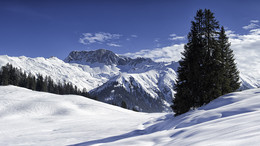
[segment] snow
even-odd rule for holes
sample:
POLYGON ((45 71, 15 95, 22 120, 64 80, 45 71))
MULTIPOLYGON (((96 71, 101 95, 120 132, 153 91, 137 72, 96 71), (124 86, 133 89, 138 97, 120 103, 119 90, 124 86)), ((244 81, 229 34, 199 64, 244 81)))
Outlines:
POLYGON ((79 96, 71 95, 64 95, 64 96, 40 92, 33 91, 26 89, 13 86, 0 86, 0 145, 68 145, 86 141, 87 140, 93 140, 109 136, 117 135, 138 128, 140 123, 143 123, 156 114, 138 113, 103 103, 79 96))
POLYGON ((173 113, 141 113, 135 112, 82 97, 73 95, 56 95, 48 93, 38 92, 14 86, 0 86, 0 145, 85 145, 138 145, 142 146, 157 145, 258 145, 260 137, 260 89, 252 89, 228 94, 221 97, 200 108, 179 116, 173 117, 173 113))
POLYGON ((55 57, 47 58, 48 59, 41 57, 34 58, 24 57, 26 56, 18 57, 10 57, 5 55, 1 55, 3 56, 0 56, 0 66, 3 66, 9 63, 16 67, 20 68, 27 73, 31 73, 35 76, 38 72, 44 76, 50 76, 57 84, 59 81, 63 83, 63 81, 70 82, 74 85, 75 85, 80 89, 86 88, 87 90, 88 91, 97 87, 108 81, 108 79, 118 73, 119 69, 111 65, 108 66, 100 64, 92 64, 92 66, 88 65, 73 64, 66 63, 59 59, 55 57))

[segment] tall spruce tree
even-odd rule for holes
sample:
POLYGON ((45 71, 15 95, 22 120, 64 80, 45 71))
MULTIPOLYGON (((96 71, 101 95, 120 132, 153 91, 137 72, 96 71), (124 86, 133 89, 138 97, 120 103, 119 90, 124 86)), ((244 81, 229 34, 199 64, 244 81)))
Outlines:
POLYGON ((233 52, 230 48, 231 44, 228 41, 228 37, 226 36, 224 27, 222 25, 219 35, 219 46, 221 49, 221 53, 223 61, 223 68, 224 68, 222 84, 222 95, 232 92, 236 90, 240 87, 239 76, 239 72, 237 69, 235 61, 233 52))
MULTIPOLYGON (((213 13, 208 9, 203 10, 199 9, 197 13, 192 22, 191 30, 188 36, 188 42, 184 48, 183 56, 180 62, 180 66, 177 71, 178 73, 178 77, 175 86, 175 92, 176 90, 175 98, 173 102, 174 104, 172 107, 176 115, 184 113, 188 111, 192 108, 195 108, 203 105, 218 97, 223 94, 223 85, 226 84, 227 86, 233 86, 235 90, 239 87, 238 83, 238 73, 236 69, 236 65, 234 62, 234 58, 231 50, 230 50, 228 42, 224 31, 221 37, 221 32, 219 32, 219 23, 215 18, 213 13), (223 48, 226 48, 226 57, 223 57, 223 48), (222 36, 223 39, 222 42, 220 41, 222 36), (231 81, 234 83, 231 85, 231 81)), ((228 90, 229 93, 232 90, 228 90)))
POLYGON ((7 64, 7 65, 2 67, 1 69, 2 71, 1 70, 2 76, 1 74, 2 80, 1 81, 1 85, 9 85, 9 77, 8 66, 10 64, 7 64))

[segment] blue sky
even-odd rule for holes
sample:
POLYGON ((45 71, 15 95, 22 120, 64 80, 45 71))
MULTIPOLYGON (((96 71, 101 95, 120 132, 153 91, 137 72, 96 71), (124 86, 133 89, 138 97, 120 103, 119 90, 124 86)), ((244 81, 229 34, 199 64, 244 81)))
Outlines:
POLYGON ((21 1, 7 0, 0 0, 0 55, 38 57, 45 57, 56 56, 62 60, 73 50, 93 50, 101 48, 105 48, 120 54, 128 54, 134 56, 137 51, 139 54, 160 48, 166 48, 170 46, 186 43, 186 37, 190 29, 190 23, 195 15, 197 10, 201 8, 211 9, 220 24, 231 30, 233 35, 245 35, 249 34, 251 29, 259 28, 260 12, 260 1, 256 0, 180 0, 80 0, 25 0, 21 1))

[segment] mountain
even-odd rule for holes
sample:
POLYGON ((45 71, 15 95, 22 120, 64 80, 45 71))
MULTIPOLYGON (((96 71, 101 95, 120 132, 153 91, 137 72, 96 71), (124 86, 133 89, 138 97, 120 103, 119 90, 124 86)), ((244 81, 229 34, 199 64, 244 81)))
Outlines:
MULTIPOLYGON (((101 49, 94 51, 72 51, 64 61, 61 60, 55 57, 47 58, 37 57, 39 58, 31 58, 23 56, 19 57, 0 56, 0 66, 10 63, 14 66, 20 68, 24 71, 35 75, 39 73, 45 76, 47 75, 52 77, 56 83, 65 81, 70 82, 75 85, 80 89, 86 88, 90 93, 98 97, 98 100, 108 103, 120 106, 124 103, 126 103, 128 109, 132 109, 145 112, 163 112, 171 111, 169 105, 171 105, 174 93, 174 84, 177 76, 176 71, 179 65, 178 62, 155 62, 148 58, 131 58, 116 54, 111 51, 103 49, 101 49)), ((240 75, 242 83, 241 90, 260 87, 260 79, 254 76, 249 70, 248 72, 241 72, 240 75)))
POLYGON ((260 127, 259 123, 260 119, 260 89, 252 89, 240 92, 234 92, 218 98, 206 105, 174 118, 173 113, 147 113, 135 112, 79 96, 73 95, 57 95, 48 93, 32 91, 27 89, 13 86, 0 86, 0 129, 1 133, 0 140, 0 145, 35 145, 39 146, 54 145, 77 145, 81 146, 92 145, 133 145, 137 146, 150 145, 247 145, 258 145, 260 137, 260 127))
POLYGON ((70 63, 77 63, 81 64, 90 63, 102 63, 106 65, 114 65, 112 64, 119 65, 124 65, 130 61, 131 59, 132 58, 124 57, 117 55, 111 51, 103 49, 99 49, 95 51, 72 51, 69 55, 64 61, 70 63))
POLYGON ((91 90, 90 93, 99 98, 97 100, 116 105, 121 106, 124 101, 127 106, 127 108, 145 112, 153 112, 170 111, 169 105, 171 104, 174 91, 173 92, 173 87, 175 82, 176 74, 174 70, 169 66, 177 66, 177 63, 173 62, 170 65, 165 63, 157 63, 148 58, 138 58, 134 59, 127 57, 117 55, 108 50, 100 49, 95 51, 72 51, 69 55, 64 61, 68 63, 72 63, 88 65, 94 67, 103 65, 109 68, 112 67, 118 68, 119 73, 108 79, 108 81, 100 86, 91 90))
MULTIPOLYGON (((170 111, 170 106, 174 92, 173 88, 176 76, 175 71, 170 67, 178 65, 175 62, 167 65, 164 63, 158 63, 146 58, 139 58, 133 59, 126 57, 120 56, 118 60, 118 65, 111 62, 107 63, 95 62, 82 62, 83 58, 81 57, 85 55, 89 56, 89 54, 84 51, 82 53, 78 52, 76 53, 79 57, 74 56, 74 58, 82 58, 82 59, 74 60, 70 59, 70 62, 67 63, 55 57, 47 58, 37 57, 39 58, 29 58, 24 56, 18 57, 0 56, 0 67, 8 63, 9 63, 16 67, 20 68, 26 72, 35 75, 39 73, 45 76, 47 75, 54 79, 56 83, 65 81, 77 86, 81 89, 85 88, 91 93, 96 96, 99 97, 98 100, 109 103, 121 106, 122 102, 126 102, 127 108, 145 112, 155 112, 170 111), (124 64, 120 63, 120 58, 125 60, 124 64), (117 86, 113 85, 117 82, 117 86), (114 90, 114 92, 110 91, 114 90)), ((101 61, 107 60, 112 61, 111 56, 118 57, 119 55, 106 51, 107 52, 100 56, 101 61)), ((73 52, 64 60, 66 61, 73 56, 73 52)), ((92 56, 91 58, 96 58, 92 56)))
POLYGON ((165 71, 151 70, 144 73, 132 74, 134 73, 121 73, 108 81, 101 86, 89 92, 93 95, 97 96, 99 101, 101 101, 121 106, 121 102, 126 102, 129 109, 134 109, 140 111, 149 112, 170 111, 169 106, 171 102, 173 94, 174 79, 176 75, 173 70, 170 69, 165 71))

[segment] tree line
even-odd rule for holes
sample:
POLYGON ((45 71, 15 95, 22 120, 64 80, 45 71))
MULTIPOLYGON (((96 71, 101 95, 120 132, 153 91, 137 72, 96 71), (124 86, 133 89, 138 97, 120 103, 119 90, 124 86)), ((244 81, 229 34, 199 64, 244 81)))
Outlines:
POLYGON ((27 73, 22 71, 22 70, 12 66, 11 64, 7 64, 7 65, 1 67, 0 72, 0 85, 13 85, 37 91, 41 91, 46 92, 63 95, 66 94, 70 94, 79 95, 90 98, 95 99, 97 98, 95 98, 90 96, 90 94, 86 91, 85 87, 82 91, 77 88, 77 86, 74 86, 70 83, 66 83, 65 80, 62 84, 60 81, 57 85, 50 76, 45 76, 45 77, 40 74, 38 74, 35 76, 30 73, 28 75, 27 73))
POLYGON ((179 115, 188 111, 206 104, 220 96, 237 90, 240 86, 239 77, 239 73, 237 69, 233 52, 230 48, 231 44, 228 40, 224 27, 220 27, 219 22, 215 18, 213 13, 208 9, 203 10, 201 9, 197 11, 196 15, 191 23, 191 29, 188 35, 188 42, 184 48, 184 52, 182 52, 182 58, 180 62, 180 66, 177 71, 178 75, 175 86, 174 90, 176 91, 175 98, 173 102, 172 108, 175 113, 175 115, 179 115))

